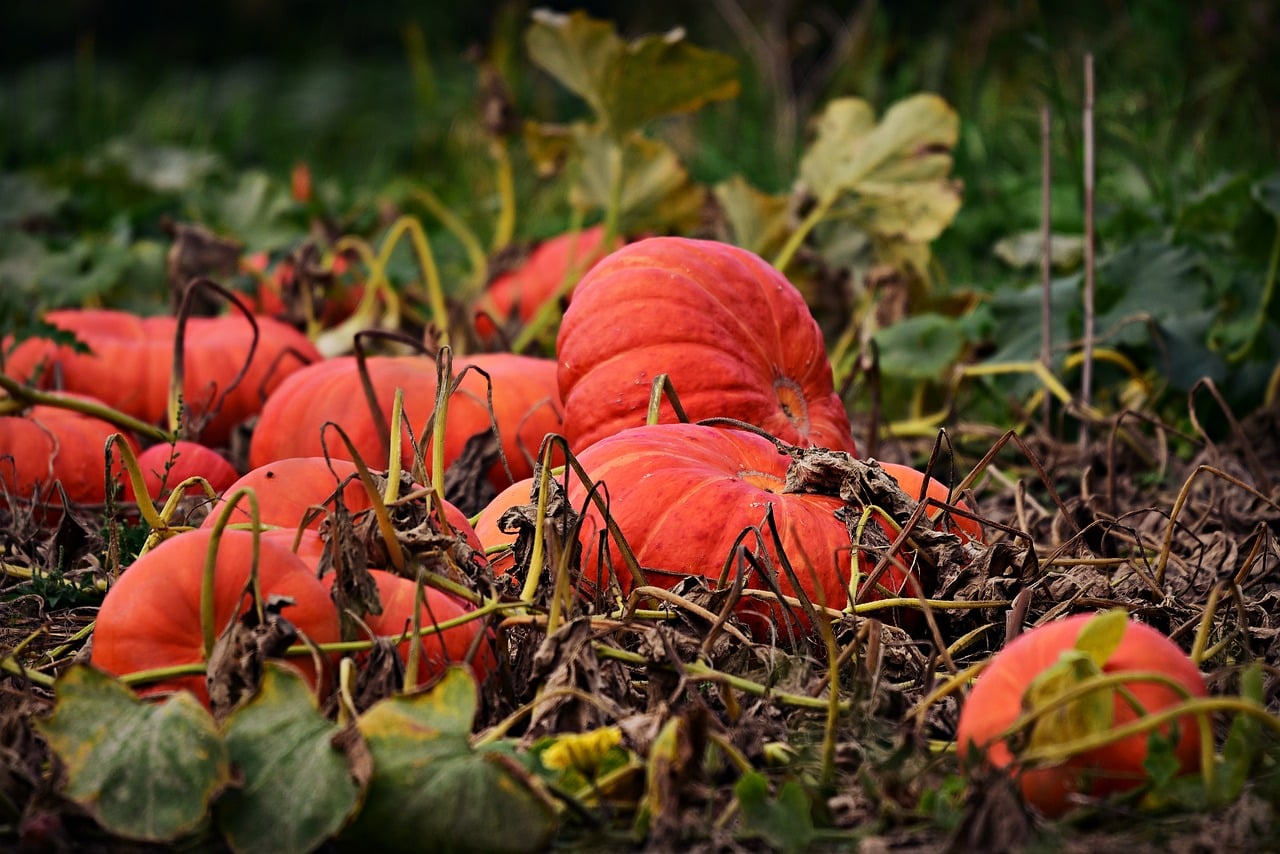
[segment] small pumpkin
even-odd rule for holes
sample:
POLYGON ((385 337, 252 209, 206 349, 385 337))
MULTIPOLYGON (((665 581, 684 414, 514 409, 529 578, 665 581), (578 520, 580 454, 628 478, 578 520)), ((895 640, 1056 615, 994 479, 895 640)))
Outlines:
MULTIPOLYGON (((1088 623, 1100 617, 1090 614, 1079 614, 1031 628, 999 651, 978 677, 962 706, 956 736, 960 759, 979 757, 982 762, 1014 774, 1026 800, 1048 816, 1060 816, 1073 806, 1073 795, 1101 798, 1132 790, 1150 780, 1146 764, 1150 743, 1149 734, 1135 734, 1117 742, 1073 756, 1062 764, 1046 767, 1020 768, 1008 740, 1001 737, 1025 710, 1024 700, 1033 681, 1073 652, 1088 623)), ((1168 637, 1151 627, 1128 619, 1118 644, 1099 668, 1104 675, 1131 672, 1163 673, 1193 697, 1207 696, 1204 679, 1195 663, 1168 637)), ((1111 688, 1111 729, 1139 719, 1134 702, 1148 715, 1182 702, 1182 697, 1169 686, 1151 681, 1125 682, 1124 693, 1111 688)), ((1173 755, 1181 772, 1191 774, 1200 768, 1200 731, 1193 716, 1179 717, 1173 755)), ((1053 744, 1057 735, 1051 730, 1046 733, 1033 732, 1033 736, 1053 744)), ((1167 723, 1159 729, 1167 738, 1173 730, 1167 723)), ((1044 727, 1048 718, 1035 725, 1044 727)))
MULTIPOLYGON (((564 431, 575 452, 619 431, 645 423, 652 381, 660 374, 668 374, 690 421, 725 416, 756 425, 789 444, 856 452, 848 416, 835 388, 822 334, 798 290, 784 276, 757 255, 726 243, 673 237, 655 237, 632 243, 607 256, 583 278, 563 319, 557 341, 559 391, 564 405, 564 431)), ((662 422, 676 421, 674 410, 664 401, 659 415, 662 422)))
MULTIPOLYGON (((220 493, 237 479, 237 472, 228 460, 216 451, 202 444, 186 440, 177 440, 172 445, 164 443, 153 445, 136 456, 150 499, 163 503, 175 487, 188 478, 195 476, 203 477, 214 491, 220 493)), ((137 501, 131 478, 124 478, 125 497, 130 501, 137 501)))
MULTIPOLYGON (((358 513, 372 507, 372 501, 360 478, 355 464, 349 460, 318 457, 284 459, 255 468, 227 487, 225 494, 231 495, 245 488, 254 490, 259 504, 260 524, 295 529, 314 507, 330 506, 339 493, 342 502, 351 513, 358 513)), ((457 508, 445 500, 444 505, 446 522, 474 549, 481 552, 483 548, 468 518, 457 508)), ((242 499, 231 512, 230 523, 246 523, 252 521, 248 502, 242 499)), ((207 528, 215 524, 221 505, 218 501, 201 525, 207 528)), ((317 530, 325 519, 325 513, 315 513, 306 527, 317 530)))
MULTIPOLYGON (((59 482, 71 502, 81 504, 100 504, 105 501, 106 475, 105 451, 108 437, 120 432, 118 428, 103 420, 72 410, 50 405, 36 405, 22 414, 0 416, 0 507, 4 506, 6 496, 17 504, 55 505, 34 510, 34 519, 45 524, 54 524, 61 516, 61 500, 54 484, 59 482)), ((131 436, 123 434, 127 443, 136 451, 138 446, 131 436)))
POLYGON ((490 553, 489 564, 494 575, 505 573, 514 565, 514 556, 510 550, 502 551, 493 551, 513 544, 518 536, 501 530, 498 523, 504 513, 512 507, 529 503, 535 479, 529 477, 516 482, 497 494, 475 518, 473 525, 477 536, 485 551, 490 553))
MULTIPOLYGON (((110 674, 119 675, 205 661, 200 603, 204 567, 213 532, 199 528, 168 539, 130 565, 108 591, 99 610, 94 629, 91 663, 110 674)), ((282 615, 304 634, 319 644, 340 641, 339 617, 327 591, 304 561, 276 538, 261 539, 257 576, 263 597, 287 596, 295 603, 285 608, 282 615)), ((253 533, 226 529, 216 549, 213 598, 215 630, 219 635, 231 621, 246 613, 251 603, 245 594, 253 558, 253 533)), ((139 688, 141 694, 187 689, 207 706, 209 698, 203 675, 168 679, 139 688)), ((320 684, 324 674, 317 674, 311 656, 292 660, 313 688, 320 684)))

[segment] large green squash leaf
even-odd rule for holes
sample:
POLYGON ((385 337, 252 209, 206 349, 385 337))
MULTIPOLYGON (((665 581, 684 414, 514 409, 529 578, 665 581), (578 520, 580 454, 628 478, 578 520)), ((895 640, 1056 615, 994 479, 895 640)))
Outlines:
POLYGON ((468 669, 452 667, 435 687, 426 693, 388 698, 367 711, 357 723, 373 758, 373 774, 362 811, 340 840, 354 849, 457 851, 534 851, 546 848, 556 827, 553 804, 533 777, 495 748, 472 749, 469 739, 477 704, 475 680, 468 669))
POLYGON ((217 809, 219 827, 234 850, 245 852, 309 852, 336 834, 356 810, 362 793, 347 756, 335 743, 341 729, 318 711, 313 694, 295 670, 268 662, 258 692, 226 719, 223 726, 227 748, 243 779, 241 788, 228 792, 217 809))
POLYGON ((56 683, 57 703, 51 717, 37 725, 52 749, 67 767, 66 795, 85 808, 109 831, 131 839, 170 843, 200 827, 213 801, 232 780, 230 758, 210 713, 189 693, 180 691, 159 704, 145 703, 117 680, 88 666, 78 665, 69 669, 56 683))

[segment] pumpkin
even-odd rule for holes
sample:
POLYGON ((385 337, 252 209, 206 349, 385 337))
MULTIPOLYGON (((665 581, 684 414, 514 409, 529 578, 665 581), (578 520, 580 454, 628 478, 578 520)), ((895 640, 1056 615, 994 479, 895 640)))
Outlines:
MULTIPOLYGON (((509 547, 515 542, 517 535, 502 531, 498 524, 503 514, 512 507, 529 503, 535 479, 529 477, 513 483, 493 498, 490 502, 475 518, 473 525, 476 535, 486 552, 502 547, 509 547)), ((506 572, 514 565, 514 554, 509 550, 493 552, 488 562, 495 576, 506 572)))
MULTIPOLYGON (((879 465, 892 476, 902 490, 914 500, 921 500, 921 489, 925 479, 925 473, 906 465, 880 461, 879 465)), ((975 520, 960 515, 951 515, 949 531, 970 541, 983 542, 984 536, 981 524, 975 520)), ((971 510, 967 503, 958 499, 949 500, 950 490, 938 480, 930 477, 923 498, 932 499, 942 504, 951 504, 960 509, 971 510)), ((944 511, 935 504, 926 509, 927 517, 935 523, 944 511)))
MULTIPOLYGON (((164 502, 174 488, 188 478, 195 476, 203 477, 214 491, 220 493, 238 478, 236 470, 222 455, 202 444, 186 440, 178 440, 172 444, 156 444, 138 453, 137 458, 150 501, 164 502)), ((131 478, 124 478, 125 497, 130 501, 137 501, 131 478)), ((197 490, 187 494, 204 494, 197 490)))
MULTIPOLYGON (((833 515, 843 504, 837 497, 782 492, 789 460, 767 439, 745 431, 690 424, 663 424, 628 429, 589 446, 577 458, 592 480, 605 483, 609 510, 651 584, 669 588, 688 574, 717 579, 739 533, 749 526, 760 526, 770 504, 781 545, 805 593, 813 602, 837 609, 847 606, 851 564, 851 539, 845 524, 833 515)), ((610 580, 609 566, 598 558, 598 534, 606 529, 603 517, 593 501, 587 507, 580 536, 583 547, 582 584, 585 590, 605 587, 610 580)), ((619 549, 610 536, 606 552, 623 593, 632 586, 619 549)), ((784 595, 797 595, 783 570, 771 536, 766 532, 764 541, 784 595)), ((907 568, 896 561, 878 582, 895 593, 906 585, 907 568)), ((570 480, 569 499, 581 510, 587 490, 576 477, 570 480)), ((743 616, 774 611, 757 600, 744 600, 743 616)), ((875 567, 875 555, 869 555, 859 563, 863 574, 875 567)), ((749 588, 768 589, 760 578, 752 578, 749 588)), ((754 550, 757 540, 748 537, 745 544, 754 550)))
MULTIPOLYGON (((621 430, 645 423, 651 385, 656 375, 667 373, 690 420, 722 416, 735 418, 760 427, 789 444, 856 452, 848 416, 835 390, 823 338, 799 291, 780 273, 752 252, 719 242, 659 236, 632 243, 606 257, 583 278, 564 317, 557 340, 559 390, 564 406, 564 431, 575 452, 621 430)), ((660 410, 661 422, 677 420, 666 400, 660 410)))
MULTIPOLYGON (((370 573, 375 581, 382 610, 380 615, 368 614, 363 619, 374 635, 386 637, 397 636, 411 629, 416 590, 416 582, 387 571, 372 569, 370 573)), ((417 685, 426 684, 444 672, 449 665, 464 661, 477 634, 486 630, 483 620, 477 619, 422 637, 422 656, 418 662, 417 685)), ((443 591, 423 585, 425 604, 419 608, 420 625, 425 627, 463 616, 473 610, 470 605, 443 591)), ((482 681, 497 667, 490 637, 480 643, 471 665, 477 679, 482 681)), ((407 663, 411 649, 412 639, 406 639, 396 647, 402 660, 407 663)), ((335 577, 331 572, 322 581, 331 588, 335 577)))
MULTIPOLYGON (((116 409, 150 423, 161 424, 166 422, 170 376, 177 325, 174 317, 141 317, 127 312, 104 309, 69 309, 47 313, 46 322, 74 334, 92 350, 83 354, 41 338, 22 341, 6 361, 6 373, 26 383, 43 366, 40 387, 51 388, 60 374, 61 387, 70 392, 92 395, 116 409)), ((186 324, 183 399, 190 420, 209 415, 211 406, 219 406, 201 432, 202 441, 214 447, 227 444, 233 427, 260 410, 262 399, 303 363, 320 360, 320 354, 302 333, 272 318, 258 317, 259 339, 247 372, 236 387, 217 404, 245 363, 253 333, 248 321, 236 314, 219 317, 191 317, 186 324)))
MULTIPOLYGON (((201 591, 205 560, 212 538, 212 531, 197 529, 168 539, 130 565, 108 591, 99 610, 94 630, 91 663, 112 675, 123 675, 153 669, 205 661, 200 611, 201 591)), ((261 539, 258 576, 262 596, 285 595, 295 602, 281 612, 298 630, 319 644, 340 641, 339 617, 327 591, 304 561, 274 538, 261 539)), ((252 561, 253 535, 248 531, 226 530, 218 543, 214 571, 214 621, 217 634, 249 609, 249 597, 244 595, 252 561)), ((186 689, 207 705, 209 701, 204 676, 186 676, 142 686, 138 692, 145 694, 186 689)), ((321 683, 310 656, 292 660, 313 687, 321 683)))
MULTIPOLYGON (((1073 794, 1099 798, 1132 790, 1150 779, 1145 764, 1149 747, 1149 734, 1138 734, 1074 756, 1059 766, 1020 769, 1007 741, 999 738, 1023 712, 1024 696, 1035 678, 1059 662, 1064 653, 1073 651, 1084 627, 1095 615, 1079 614, 1029 629, 998 652, 977 679, 962 708, 956 735, 960 759, 980 757, 981 761, 1015 775, 1026 801, 1051 817, 1063 814, 1073 805, 1073 794)), ((1163 673, 1194 697, 1206 696, 1204 679, 1194 662, 1169 638, 1150 626, 1128 620, 1118 645, 1101 666, 1102 674, 1117 674, 1136 671, 1163 673)), ((1172 752, 1182 772, 1194 772, 1200 768, 1200 731, 1193 716, 1187 715, 1177 720, 1178 739, 1172 752)), ((1183 699, 1169 686, 1147 681, 1125 682, 1125 689, 1148 715, 1177 704, 1183 699)), ((1138 719, 1139 715, 1129 700, 1113 689, 1113 728, 1138 719)), ((1052 743, 1055 734, 1037 731, 1033 737, 1052 743)), ((1159 729, 1167 738, 1172 729, 1166 724, 1159 729)))
MULTIPOLYGON (((5 506, 6 499, 22 504, 33 503, 60 506, 61 500, 54 486, 55 482, 60 482, 70 501, 79 504, 99 504, 105 501, 106 468, 105 449, 108 437, 120 432, 118 428, 103 420, 58 406, 37 405, 20 415, 0 416, 0 507, 5 506)), ((60 510, 48 507, 34 511, 34 520, 51 525, 61 518, 60 510)), ((133 438, 124 433, 126 442, 136 451, 137 445, 133 438)))
MULTIPOLYGON (((372 507, 372 502, 359 477, 354 463, 348 460, 307 457, 285 459, 253 469, 228 487, 225 494, 229 496, 243 488, 252 489, 258 498, 260 524, 276 526, 293 530, 314 506, 329 505, 341 485, 341 500, 350 512, 357 513, 372 507)), ((447 522, 475 550, 482 551, 482 546, 466 516, 446 500, 443 504, 447 522)), ((230 523, 249 523, 251 519, 248 501, 242 498, 231 512, 230 523)), ((220 511, 220 502, 215 504, 201 526, 208 528, 215 524, 220 511)), ((315 513, 307 527, 318 530, 325 517, 325 513, 315 513)))
MULTIPOLYGON (((361 456, 369 465, 385 466, 388 452, 367 404, 355 357, 339 357, 314 364, 291 375, 267 401, 251 442, 249 460, 254 468, 284 458, 328 455, 338 458, 351 457, 335 430, 326 430, 321 444, 322 426, 331 421, 343 427, 361 456)), ((478 354, 455 362, 456 373, 469 365, 484 370, 492 378, 494 415, 513 477, 508 477, 499 460, 488 468, 488 479, 496 490, 532 474, 532 461, 545 434, 560 429, 561 420, 555 383, 556 366, 552 360, 506 353, 478 354)), ((379 407, 389 423, 396 388, 404 389, 404 417, 420 441, 435 405, 436 371, 435 361, 422 357, 369 357, 366 362, 379 407)), ((461 456, 468 439, 491 429, 485 377, 469 370, 448 404, 444 456, 446 468, 461 456)), ((413 452, 407 427, 402 433, 401 465, 412 466, 413 452)))
MULTIPOLYGON (((476 330, 483 338, 494 334, 493 321, 503 324, 515 318, 526 325, 547 301, 554 297, 563 284, 577 280, 607 253, 604 243, 604 226, 598 225, 575 232, 565 233, 548 239, 536 246, 520 266, 496 276, 486 287, 476 305, 476 330)), ((615 249, 625 242, 618 237, 611 248, 615 249)), ((571 298, 573 286, 565 294, 566 301, 571 298)))

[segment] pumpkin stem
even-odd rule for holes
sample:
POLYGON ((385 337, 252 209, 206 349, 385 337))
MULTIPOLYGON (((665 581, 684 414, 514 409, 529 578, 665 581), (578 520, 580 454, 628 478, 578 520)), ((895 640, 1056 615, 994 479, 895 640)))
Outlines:
POLYGON ((227 386, 219 392, 201 419, 210 419, 218 413, 229 395, 240 383, 248 372, 259 342, 260 331, 253 313, 237 295, 207 277, 197 277, 189 282, 184 291, 177 317, 167 413, 167 423, 172 434, 180 438, 197 439, 199 429, 183 429, 183 401, 185 370, 185 344, 187 323, 198 292, 207 290, 221 296, 244 316, 250 325, 252 334, 247 354, 239 369, 227 386))
POLYGON ((156 426, 119 411, 91 398, 71 396, 54 392, 45 392, 26 386, 9 376, 0 373, 0 390, 4 391, 14 400, 20 402, 23 408, 36 405, 45 405, 78 412, 103 420, 123 430, 160 442, 168 442, 172 437, 168 432, 156 426))
MULTIPOLYGON (((487 277, 488 261, 486 253, 475 232, 431 191, 425 187, 418 187, 411 192, 412 197, 426 207, 461 244, 468 257, 471 268, 471 276, 468 290, 474 292, 482 287, 487 277)), ((509 173, 511 167, 508 161, 507 168, 509 173)))
MULTIPOLYGON (((248 497, 252 537, 252 557, 249 577, 260 622, 263 616, 258 576, 261 532, 260 510, 256 492, 251 488, 243 487, 238 489, 227 498, 219 509, 209 540, 202 577, 200 599, 200 620, 203 648, 203 661, 208 661, 217 638, 217 628, 215 624, 215 603, 216 559, 222 536, 232 515, 242 498, 248 497)), ((233 613, 231 620, 236 619, 238 615, 233 613)))
POLYGON ((646 424, 651 426, 659 423, 661 402, 664 395, 667 399, 680 423, 689 423, 689 419, 680 401, 672 381, 666 372, 656 375, 651 385, 651 391, 646 418, 646 424))
POLYGON ((405 558, 394 525, 382 496, 372 478, 370 471, 347 433, 342 426, 332 421, 327 421, 322 425, 321 432, 322 447, 325 443, 324 431, 331 428, 336 432, 348 451, 370 501, 381 534, 388 551, 389 558, 398 573, 403 574, 405 566, 405 558))

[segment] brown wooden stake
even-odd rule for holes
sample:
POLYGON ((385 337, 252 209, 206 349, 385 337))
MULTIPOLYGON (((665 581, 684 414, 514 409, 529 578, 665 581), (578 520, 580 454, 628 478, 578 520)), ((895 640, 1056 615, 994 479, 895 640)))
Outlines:
MULTIPOLYGON (((1042 188, 1041 224, 1042 248, 1041 270, 1042 276, 1042 300, 1041 323, 1042 331, 1041 360, 1047 370, 1052 370, 1052 222, 1051 202, 1052 182, 1051 143, 1051 109, 1046 105, 1041 108, 1042 188)), ((1046 393, 1043 402, 1043 420, 1046 434, 1051 433, 1051 419, 1052 397, 1046 393)))
MULTIPOLYGON (((1095 311, 1095 209, 1094 156, 1095 152, 1094 135, 1094 58, 1091 53, 1085 55, 1085 97, 1083 122, 1084 166, 1085 241, 1084 252, 1085 273, 1083 307, 1084 318, 1083 333, 1083 358, 1081 382, 1081 400, 1086 407, 1091 404, 1092 394, 1095 311)), ((1081 447, 1087 443, 1087 428, 1081 431, 1081 447)))

